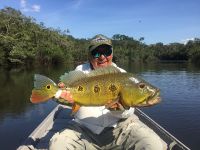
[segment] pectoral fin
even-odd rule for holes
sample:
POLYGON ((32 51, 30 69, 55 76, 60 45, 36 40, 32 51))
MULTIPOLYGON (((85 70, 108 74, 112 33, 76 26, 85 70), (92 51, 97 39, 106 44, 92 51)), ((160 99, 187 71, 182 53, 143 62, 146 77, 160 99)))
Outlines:
POLYGON ((75 103, 72 105, 72 111, 71 115, 74 115, 79 109, 80 107, 81 106, 75 103))
POLYGON ((124 108, 120 102, 119 99, 120 101, 120 96, 117 97, 117 98, 108 102, 105 106, 107 109, 114 110, 124 110, 124 108))

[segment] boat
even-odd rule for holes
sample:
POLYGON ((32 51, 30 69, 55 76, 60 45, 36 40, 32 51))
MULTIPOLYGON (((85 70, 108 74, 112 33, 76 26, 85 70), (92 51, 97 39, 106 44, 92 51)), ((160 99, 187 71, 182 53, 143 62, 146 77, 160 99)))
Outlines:
MULTIPOLYGON (((18 150, 25 150, 44 149, 48 149, 49 143, 50 138, 57 132, 65 128, 67 123, 69 122, 69 120, 73 119, 71 115, 70 116, 71 111, 71 107, 65 105, 59 104, 51 111, 51 112, 39 125, 17 149, 18 150)), ((136 108, 135 111, 135 115, 137 115, 141 121, 147 125, 148 127, 152 129, 159 135, 161 139, 167 143, 168 147, 169 150, 191 150, 187 146, 180 141, 167 131, 152 119, 138 108, 136 108)))

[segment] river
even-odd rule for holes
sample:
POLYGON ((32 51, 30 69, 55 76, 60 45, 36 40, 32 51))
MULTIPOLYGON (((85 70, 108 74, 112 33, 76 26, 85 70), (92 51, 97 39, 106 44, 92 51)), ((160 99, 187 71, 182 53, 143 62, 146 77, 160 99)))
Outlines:
MULTIPOLYGON (((121 67, 132 73, 136 74, 157 87, 161 89, 162 102, 154 107, 144 108, 142 110, 182 142, 192 149, 198 150, 200 146, 199 138, 200 132, 200 69, 187 63, 170 63, 148 64, 136 64, 131 63, 125 64, 118 65, 121 67)), ((53 68, 47 68, 47 67, 28 70, 20 69, 15 69, 9 70, 0 69, 0 149, 7 150, 11 150, 16 149, 57 104, 55 102, 51 101, 39 104, 31 104, 29 100, 33 84, 33 75, 37 73, 45 75, 58 82, 59 76, 66 72, 74 69, 74 65, 69 65, 69 66, 53 68)))

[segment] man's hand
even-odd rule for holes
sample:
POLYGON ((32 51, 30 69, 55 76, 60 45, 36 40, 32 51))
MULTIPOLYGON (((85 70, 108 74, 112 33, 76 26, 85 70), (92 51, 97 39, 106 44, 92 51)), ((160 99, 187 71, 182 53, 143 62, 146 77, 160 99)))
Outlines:
POLYGON ((58 85, 59 88, 64 88, 65 86, 66 85, 62 82, 58 83, 58 85))
POLYGON ((117 102, 113 104, 108 107, 108 109, 112 111, 119 110, 125 110, 125 109, 120 102, 117 102))
POLYGON ((119 110, 125 110, 124 106, 122 105, 120 101, 121 97, 119 96, 114 100, 112 100, 105 105, 106 108, 112 111, 119 110))
POLYGON ((66 100, 70 103, 74 103, 74 101, 70 92, 71 91, 66 90, 62 90, 62 92, 60 96, 62 98, 66 100))
POLYGON ((70 92, 70 91, 65 88, 65 84, 63 82, 59 82, 61 83, 58 83, 58 87, 63 89, 62 92, 60 96, 62 98, 70 103, 74 103, 74 101, 70 92))

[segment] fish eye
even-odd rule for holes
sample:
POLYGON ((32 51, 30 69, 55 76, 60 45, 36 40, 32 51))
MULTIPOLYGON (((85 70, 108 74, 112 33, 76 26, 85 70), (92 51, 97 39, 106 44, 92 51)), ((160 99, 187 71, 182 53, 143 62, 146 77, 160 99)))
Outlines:
POLYGON ((139 88, 143 89, 145 86, 145 84, 143 83, 139 83, 138 87, 139 85, 139 88))
POLYGON ((51 85, 47 85, 46 88, 49 89, 51 88, 51 85))

